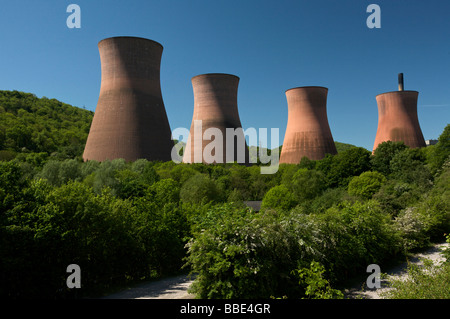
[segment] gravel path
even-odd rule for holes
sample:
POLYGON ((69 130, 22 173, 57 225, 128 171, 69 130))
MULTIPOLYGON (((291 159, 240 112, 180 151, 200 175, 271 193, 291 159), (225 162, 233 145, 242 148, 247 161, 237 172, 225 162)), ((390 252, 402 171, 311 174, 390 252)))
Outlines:
POLYGON ((184 275, 174 277, 167 278, 160 280, 146 283, 133 287, 127 289, 121 292, 110 295, 102 299, 194 299, 195 296, 186 292, 194 279, 184 275))
MULTIPOLYGON (((382 299, 380 293, 384 292, 390 289, 388 285, 387 279, 381 279, 381 288, 377 289, 370 289, 366 288, 362 291, 362 287, 366 287, 365 282, 363 282, 349 289, 345 290, 344 295, 345 293, 346 298, 380 299, 382 299)), ((429 259, 436 265, 443 262, 444 259, 441 253, 441 250, 450 245, 449 243, 440 243, 442 244, 437 244, 422 253, 417 254, 413 257, 409 259, 409 262, 414 264, 421 265, 422 263, 420 259, 424 258, 429 259)), ((405 262, 395 267, 394 267, 387 271, 381 270, 382 273, 385 273, 389 276, 400 278, 407 278, 407 267, 409 263, 405 262)))

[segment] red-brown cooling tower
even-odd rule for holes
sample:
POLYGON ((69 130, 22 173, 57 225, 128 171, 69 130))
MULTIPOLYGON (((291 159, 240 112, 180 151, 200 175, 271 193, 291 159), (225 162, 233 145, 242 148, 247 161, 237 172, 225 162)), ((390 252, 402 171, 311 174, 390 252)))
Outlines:
POLYGON ((418 120, 417 107, 418 91, 403 91, 403 74, 399 74, 399 91, 383 93, 376 96, 378 107, 378 126, 373 151, 377 148, 380 143, 387 141, 392 141, 396 142, 401 141, 406 145, 412 148, 422 147, 426 146, 424 138, 418 120))
POLYGON ((337 152, 328 122, 326 106, 328 89, 323 87, 298 87, 286 91, 288 107, 288 121, 280 158, 280 163, 298 164, 304 156, 312 160, 322 159, 327 153, 336 154, 337 152))
POLYGON ((100 41, 98 45, 101 59, 101 87, 97 106, 83 156, 83 160, 92 160, 101 161, 122 158, 128 161, 133 161, 140 159, 171 161, 171 150, 173 146, 170 127, 162 97, 160 83, 160 65, 163 48, 161 44, 151 40, 134 37, 114 37, 100 41))
POLYGON ((239 81, 239 77, 228 74, 213 73, 199 75, 192 78, 192 82, 194 97, 194 112, 189 137, 184 151, 183 162, 188 163, 224 163, 232 161, 244 164, 248 162, 248 150, 242 130, 237 104, 237 94, 239 81), (220 150, 208 148, 208 144, 213 143, 214 137, 209 140, 205 138, 205 131, 211 128, 218 129, 222 135, 222 147, 220 150), (238 137, 228 138, 232 145, 227 147, 227 129, 241 129, 235 132, 238 137), (217 151, 222 151, 222 156, 211 162, 205 159, 206 154, 218 155, 217 151), (201 125, 201 130, 195 126, 196 123, 201 125), (234 156, 229 152, 233 151, 234 156))

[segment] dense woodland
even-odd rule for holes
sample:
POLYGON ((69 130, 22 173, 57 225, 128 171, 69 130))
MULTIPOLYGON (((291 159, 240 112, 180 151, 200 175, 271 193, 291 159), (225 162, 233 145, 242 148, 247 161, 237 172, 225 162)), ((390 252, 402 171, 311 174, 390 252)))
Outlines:
POLYGON ((364 274, 369 263, 383 265, 436 241, 443 241, 450 230, 450 124, 444 129, 437 145, 412 150, 401 143, 387 142, 380 145, 374 154, 361 147, 338 144, 339 153, 317 161, 303 159, 299 165, 281 165, 276 175, 261 175, 259 166, 184 164, 139 160, 129 163, 119 159, 100 163, 95 161, 83 162, 81 158, 93 113, 53 100, 15 91, 0 91, 0 296, 10 298, 74 298, 99 296, 129 284, 190 271, 197 276, 191 291, 201 298, 342 298, 339 287, 352 277, 364 274), (70 264, 79 264, 82 274, 82 289, 68 289, 66 267, 70 264), (262 200, 262 209, 257 213, 245 205, 245 201, 262 200))

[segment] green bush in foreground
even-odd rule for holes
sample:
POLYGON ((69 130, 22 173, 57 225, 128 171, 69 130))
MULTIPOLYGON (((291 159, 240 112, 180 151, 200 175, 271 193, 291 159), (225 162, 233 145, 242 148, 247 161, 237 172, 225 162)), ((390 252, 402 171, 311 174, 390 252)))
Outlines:
POLYGON ((388 216, 382 212, 376 202, 370 201, 366 203, 343 203, 341 208, 333 208, 320 215, 311 214, 307 215, 295 209, 289 212, 266 210, 256 213, 229 205, 213 207, 204 217, 215 222, 201 221, 209 227, 201 227, 202 231, 196 233, 188 245, 187 263, 197 276, 191 290, 200 298, 267 298, 271 297, 304 298, 334 298, 339 296, 329 285, 343 280, 353 273, 365 271, 368 264, 381 262, 398 251, 398 237, 388 216))

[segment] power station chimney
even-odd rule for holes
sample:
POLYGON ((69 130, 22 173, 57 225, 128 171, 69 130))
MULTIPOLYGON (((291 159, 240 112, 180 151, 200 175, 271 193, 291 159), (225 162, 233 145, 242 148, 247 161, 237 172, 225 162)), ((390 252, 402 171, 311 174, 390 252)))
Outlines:
POLYGON ((84 161, 91 160, 101 161, 122 158, 128 161, 133 161, 140 159, 171 161, 171 151, 173 144, 171 137, 171 132, 161 93, 160 80, 160 65, 163 48, 161 44, 148 39, 133 37, 112 37, 100 41, 98 45, 101 61, 101 87, 97 106, 83 156, 84 161))
POLYGON ((373 151, 377 148, 379 144, 386 141, 403 142, 408 146, 412 148, 422 147, 426 146, 424 138, 418 120, 417 107, 418 91, 405 91, 403 83, 403 73, 399 73, 399 91, 383 93, 376 96, 378 107, 378 126, 373 151))
POLYGON ((399 81, 398 85, 399 89, 397 90, 402 91, 404 91, 404 82, 403 73, 399 73, 398 78, 398 83, 399 81))
POLYGON ((312 160, 322 159, 327 153, 336 155, 337 151, 328 122, 326 106, 328 89, 324 87, 298 87, 286 91, 288 107, 288 121, 280 158, 280 163, 298 164, 304 156, 312 160))
POLYGON ((237 102, 237 94, 239 81, 239 77, 235 75, 216 73, 198 75, 192 78, 192 82, 194 97, 194 112, 188 140, 184 152, 183 163, 216 163, 237 162, 246 165, 249 161, 249 155, 239 116, 237 102))

